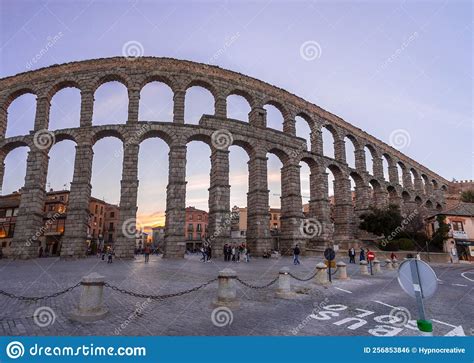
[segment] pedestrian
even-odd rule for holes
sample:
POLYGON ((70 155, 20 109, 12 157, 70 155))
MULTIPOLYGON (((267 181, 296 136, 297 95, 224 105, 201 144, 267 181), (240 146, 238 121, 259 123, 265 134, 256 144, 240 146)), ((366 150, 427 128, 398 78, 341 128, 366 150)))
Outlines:
POLYGON ((207 256, 207 261, 205 262, 210 262, 210 261, 212 257, 212 248, 210 243, 207 244, 207 254, 206 252, 207 256))
POLYGON ((227 242, 223 247, 224 262, 225 261, 227 261, 227 242))
POLYGON ((300 253, 300 249, 298 245, 298 244, 294 247, 293 251, 294 255, 294 265, 300 264, 299 257, 300 253))
POLYGON ((227 261, 229 262, 231 261, 232 247, 229 245, 227 245, 227 261))
POLYGON ((360 253, 360 255, 359 260, 361 261, 365 260, 365 252, 363 248, 361 248, 360 253))
POLYGON ((150 248, 148 245, 146 245, 144 250, 145 258, 145 263, 148 263, 149 262, 150 248))
POLYGON ((202 245, 200 249, 202 256, 202 257, 200 261, 205 262, 206 262, 207 258, 206 251, 206 247, 204 244, 203 247, 202 245))
POLYGON ((246 254, 247 262, 250 262, 250 250, 247 246, 246 248, 246 254))
POLYGON ((109 247, 108 250, 108 259, 107 263, 112 263, 113 255, 113 251, 111 247, 109 247))
POLYGON ((232 262, 236 262, 236 248, 235 243, 232 247, 231 252, 231 258, 232 262))
POLYGON ((390 258, 392 261, 396 259, 397 259, 397 257, 395 253, 393 251, 390 256, 390 258))
POLYGON ((39 258, 42 258, 43 256, 43 246, 40 246, 39 253, 39 258))

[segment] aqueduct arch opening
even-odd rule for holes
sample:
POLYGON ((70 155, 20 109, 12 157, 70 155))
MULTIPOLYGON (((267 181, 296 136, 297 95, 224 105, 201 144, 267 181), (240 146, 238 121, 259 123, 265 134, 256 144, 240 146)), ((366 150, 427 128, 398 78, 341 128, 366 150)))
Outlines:
MULTIPOLYGON (((385 205, 389 202, 403 203, 404 199, 432 210, 444 206, 444 187, 448 181, 395 149, 338 117, 282 89, 250 77, 213 66, 175 59, 145 57, 131 60, 118 57, 57 65, 0 79, 0 174, 3 182, 4 160, 9 151, 20 145, 29 146, 27 169, 14 236, 9 255, 26 258, 37 256, 37 243, 33 238, 43 226, 42 212, 44 203, 49 149, 57 140, 68 138, 76 143, 74 169, 62 256, 84 256, 88 227, 87 212, 91 191, 90 183, 94 143, 105 136, 115 136, 123 142, 123 157, 120 193, 120 223, 136 219, 138 181, 137 166, 139 147, 142 140, 153 135, 162 138, 169 146, 168 184, 166 190, 165 257, 183 257, 185 244, 186 146, 190 140, 206 141, 211 147, 211 166, 209 196, 209 213, 213 227, 209 229, 223 244, 230 236, 226 224, 230 214, 229 171, 229 145, 243 146, 249 155, 248 168, 249 182, 247 198, 248 222, 247 239, 256 255, 269 247, 267 153, 277 153, 281 161, 282 206, 281 210, 283 250, 288 252, 295 243, 300 243, 304 250, 319 250, 330 243, 344 243, 357 239, 349 177, 355 179, 358 197, 357 208, 385 205), (94 125, 94 94, 104 83, 121 82, 126 91, 127 99, 125 124, 113 119, 102 125, 94 125), (139 120, 141 89, 152 80, 165 83, 173 93, 172 122, 161 120, 139 120), (54 131, 48 130, 52 96, 65 87, 74 87, 80 90, 80 120, 77 128, 54 126, 54 131), (5 132, 9 123, 8 108, 14 100, 26 93, 35 94, 36 100, 33 132, 5 138, 5 132), (186 93, 193 86, 205 87, 213 97, 213 114, 201 116, 197 126, 185 122, 186 93), (250 106, 248 122, 227 118, 227 97, 233 94, 244 97, 250 106), (300 161, 307 163, 310 169, 310 194, 308 214, 303 215, 300 182, 300 161), (281 131, 267 126, 265 105, 277 106, 283 117, 281 131), (311 148, 305 139, 296 136, 295 119, 299 115, 309 123, 311 148), (301 222, 308 218, 316 219, 321 227, 318 235, 302 236, 301 222), (335 175, 333 222, 331 216, 326 167, 335 175), (355 165, 347 165, 344 139, 347 135, 355 149, 355 165), (333 137, 333 145, 323 144, 322 128, 329 130, 333 137), (223 131, 230 136, 225 143, 216 142, 215 134, 223 131), (368 170, 364 148, 368 148, 372 157, 372 170, 368 170), (388 163, 388 181, 384 177, 383 157, 388 163), (332 157, 325 156, 323 151, 329 147, 335 149, 332 157), (401 185, 397 165, 404 165, 401 185)), ((117 255, 124 258, 132 256, 135 237, 125 233, 119 228, 117 255)))

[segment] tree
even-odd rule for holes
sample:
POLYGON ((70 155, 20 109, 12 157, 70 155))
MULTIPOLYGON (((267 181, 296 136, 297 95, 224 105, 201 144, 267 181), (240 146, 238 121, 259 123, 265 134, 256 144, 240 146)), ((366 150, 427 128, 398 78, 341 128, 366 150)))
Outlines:
POLYGON ((362 221, 359 226, 359 228, 375 235, 387 237, 394 233, 398 233, 401 228, 403 218, 401 215, 398 205, 390 204, 387 208, 381 209, 373 207, 370 210, 370 212, 362 214, 360 218, 362 221))
POLYGON ((431 240, 430 244, 432 245, 439 250, 443 250, 443 246, 444 242, 448 237, 448 233, 450 229, 450 225, 445 222, 445 216, 440 214, 436 216, 436 221, 438 225, 438 228, 434 233, 431 240))
POLYGON ((470 203, 474 203, 474 190, 472 189, 468 190, 467 190, 461 193, 461 201, 463 202, 470 203))

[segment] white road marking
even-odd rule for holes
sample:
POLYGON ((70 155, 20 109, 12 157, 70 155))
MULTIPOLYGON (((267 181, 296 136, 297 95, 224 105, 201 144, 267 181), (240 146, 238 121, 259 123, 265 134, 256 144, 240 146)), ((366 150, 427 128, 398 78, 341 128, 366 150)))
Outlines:
POLYGON ((338 287, 334 287, 334 288, 344 292, 349 293, 351 294, 352 292, 338 287))
POLYGON ((472 282, 474 282, 474 279, 468 278, 470 277, 465 276, 465 274, 474 274, 474 271, 467 271, 463 273, 461 273, 461 276, 468 280, 472 282))
POLYGON ((466 287, 468 285, 464 284, 460 284, 456 283, 451 285, 456 286, 466 287))
POLYGON ((445 322, 440 321, 435 319, 430 319, 434 322, 435 322, 448 326, 455 328, 456 328, 456 326, 445 322))
POLYGON ((380 301, 375 300, 372 302, 375 302, 388 307, 393 308, 398 308, 395 306, 393 306, 380 301))

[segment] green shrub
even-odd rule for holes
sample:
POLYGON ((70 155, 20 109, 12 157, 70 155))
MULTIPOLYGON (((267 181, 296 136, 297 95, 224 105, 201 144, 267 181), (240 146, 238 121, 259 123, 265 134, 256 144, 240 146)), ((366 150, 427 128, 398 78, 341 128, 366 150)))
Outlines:
POLYGON ((387 242, 384 240, 380 242, 379 243, 379 248, 383 251, 398 251, 399 249, 399 244, 398 240, 395 240, 387 242))
POLYGON ((416 245, 414 241, 410 239, 406 238, 402 238, 397 240, 399 247, 400 250, 407 251, 414 251, 416 245))

